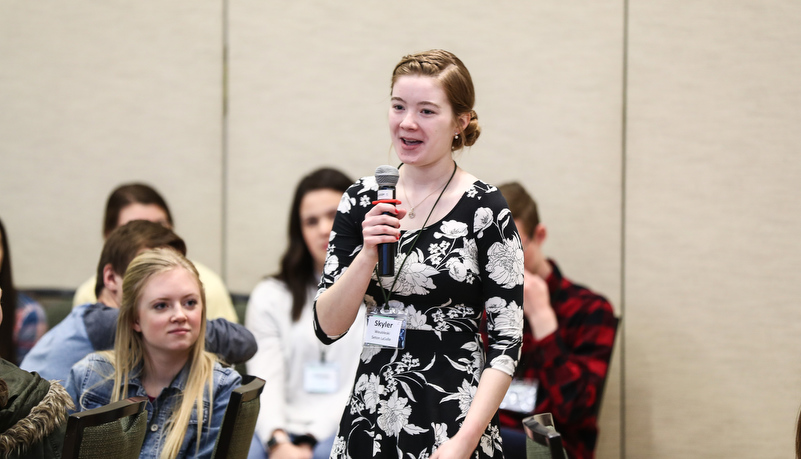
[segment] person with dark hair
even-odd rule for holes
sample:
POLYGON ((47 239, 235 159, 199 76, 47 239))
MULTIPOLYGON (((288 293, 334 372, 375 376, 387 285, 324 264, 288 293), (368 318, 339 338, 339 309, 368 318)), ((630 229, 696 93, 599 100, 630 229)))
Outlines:
POLYGON ((28 352, 43 335, 47 330, 47 316, 42 306, 35 300, 15 288, 13 281, 9 237, 0 219, 0 288, 6 293, 0 304, 6 320, 0 326, 0 357, 16 364, 20 363, 28 352))
POLYGON ((536 202, 518 182, 512 182, 497 187, 505 197, 520 233, 524 251, 525 289, 523 306, 525 319, 521 358, 510 393, 515 395, 504 400, 500 413, 501 431, 506 459, 525 458, 526 442, 522 419, 533 414, 549 412, 553 414, 556 430, 560 432, 569 458, 593 458, 598 435, 597 416, 616 332, 613 308, 605 298, 567 279, 554 261, 543 256, 542 248, 547 236, 547 228, 540 220, 536 202))
MULTIPOLYGON (((7 360, 0 358, 0 459, 45 459, 60 457, 67 421, 68 411, 74 407, 67 391, 56 381, 49 382, 34 373, 23 371, 7 360)), ((3 312, 0 308, 0 326, 4 321, 3 312)), ((3 298, 4 290, 0 287, 0 302, 3 298)))
POLYGON ((466 459, 503 458, 503 454, 496 414, 516 368, 522 338, 523 260, 520 238, 502 195, 492 186, 457 166, 454 153, 474 144, 481 132, 474 107, 475 93, 470 74, 461 60, 448 51, 432 50, 403 57, 393 70, 388 121, 392 145, 400 161, 396 191, 399 201, 379 198, 377 177, 363 177, 348 189, 339 205, 315 306, 315 329, 318 339, 326 344, 342 338, 357 319, 363 301, 367 307, 364 345, 351 395, 343 413, 331 458, 391 457, 395 458, 466 459), (379 244, 398 244, 391 275, 378 275, 379 244), (488 351, 483 348, 479 327, 484 311, 488 317, 488 351))
POLYGON ((336 169, 322 168, 309 173, 297 185, 291 207, 288 228, 288 245, 281 259, 280 271, 257 285, 250 296, 245 323, 257 338, 258 352, 247 364, 249 373, 265 379, 266 384, 261 396, 264 409, 260 411, 250 458, 264 458, 267 450, 270 459, 293 458, 328 458, 341 412, 347 401, 351 381, 356 373, 364 317, 357 318, 350 335, 329 346, 322 346, 316 338, 312 326, 312 301, 322 272, 334 217, 344 191, 352 184, 352 180, 336 169), (318 378, 331 376, 327 385, 321 387, 318 378))
MULTIPOLYGON (((47 379, 63 380, 67 378, 71 367, 89 353, 112 348, 123 287, 123 278, 130 262, 143 250, 169 246, 185 256, 186 246, 183 240, 167 227, 145 220, 134 220, 114 230, 104 244, 98 265, 98 302, 77 307, 57 325, 42 337, 19 366, 28 371, 35 371, 47 379)), ((241 363, 252 357, 256 349, 255 339, 245 327, 222 319, 210 320, 206 332, 206 346, 210 351, 220 354, 224 360, 230 363, 241 363)))
MULTIPOLYGON (((147 220, 160 224, 172 230, 174 225, 172 216, 165 200, 153 187, 140 183, 130 183, 121 185, 112 192, 107 201, 103 219, 103 236, 106 240, 113 230, 133 220, 147 220)), ((239 321, 230 294, 221 278, 209 268, 193 260, 206 290, 207 300, 207 315, 210 319, 223 318, 235 323, 239 321)), ((97 301, 96 292, 101 280, 95 277, 84 282, 76 291, 73 301, 73 307, 97 301)))
POLYGON ((129 221, 140 219, 159 223, 168 228, 172 229, 174 225, 171 213, 165 200, 155 189, 148 185, 140 183, 131 183, 118 186, 109 196, 103 218, 103 238, 107 239, 113 230, 129 221))

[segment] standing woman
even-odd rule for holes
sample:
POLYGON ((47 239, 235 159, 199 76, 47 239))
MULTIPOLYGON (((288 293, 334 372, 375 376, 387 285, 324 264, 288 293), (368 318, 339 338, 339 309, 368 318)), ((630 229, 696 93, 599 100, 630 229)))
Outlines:
POLYGON ((392 144, 401 164, 397 192, 399 205, 376 201, 376 178, 367 176, 351 186, 339 207, 315 309, 317 338, 326 343, 335 340, 352 326, 362 300, 368 306, 366 341, 381 343, 385 328, 398 331, 386 345, 365 344, 351 397, 340 423, 331 457, 503 458, 496 413, 515 371, 522 338, 523 254, 520 239, 505 201, 498 190, 458 167, 452 154, 474 143, 481 132, 473 106, 475 98, 471 76, 461 61, 449 51, 434 50, 404 57, 393 71, 389 123, 392 144), (378 244, 398 242, 394 276, 377 277, 378 244), (488 352, 485 356, 479 332, 479 323, 485 310, 488 318, 488 352))
POLYGON ((205 351, 205 335, 206 321, 203 288, 193 264, 172 248, 160 248, 143 252, 130 263, 123 280, 123 295, 118 321, 114 350, 90 354, 73 366, 66 384, 67 389, 79 410, 92 409, 133 396, 147 396, 148 426, 140 458, 211 457, 231 393, 241 382, 240 374, 230 368, 223 368, 214 354, 205 351))
POLYGON ((8 236, 0 219, 0 289, 6 293, 0 302, 5 320, 0 326, 0 357, 16 364, 20 364, 25 356, 35 344, 47 331, 47 318, 43 307, 36 301, 23 293, 16 290, 13 283, 11 257, 9 247, 8 236))
POLYGON ((364 317, 363 308, 349 335, 336 343, 325 347, 314 335, 312 304, 323 268, 330 235, 339 202, 353 181, 337 169, 323 168, 309 173, 297 184, 289 216, 288 245, 282 257, 279 273, 260 282, 251 293, 247 309, 245 324, 257 339, 258 352, 247 364, 249 373, 265 379, 266 384, 261 396, 261 405, 267 408, 260 411, 256 432, 260 445, 251 446, 251 458, 263 458, 268 451, 270 459, 303 458, 328 459, 342 410, 346 404, 359 359, 364 317))

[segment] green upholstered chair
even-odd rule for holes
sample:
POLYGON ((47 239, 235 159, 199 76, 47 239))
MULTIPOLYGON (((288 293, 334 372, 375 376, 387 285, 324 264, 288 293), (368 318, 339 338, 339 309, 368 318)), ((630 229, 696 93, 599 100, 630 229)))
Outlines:
POLYGON ((69 417, 61 456, 65 459, 92 459, 96 458, 135 459, 139 457, 146 432, 147 424, 147 413, 145 409, 147 398, 143 396, 129 398, 101 407, 73 414, 69 417))
POLYGON ((232 392, 218 436, 213 453, 213 459, 246 459, 254 432, 260 406, 260 396, 265 384, 265 380, 249 375, 242 375, 243 385, 232 392))
POLYGON ((563 448, 561 435, 556 431, 550 413, 544 413, 524 418, 523 423, 527 436, 526 455, 527 459, 566 459, 567 455, 563 448))

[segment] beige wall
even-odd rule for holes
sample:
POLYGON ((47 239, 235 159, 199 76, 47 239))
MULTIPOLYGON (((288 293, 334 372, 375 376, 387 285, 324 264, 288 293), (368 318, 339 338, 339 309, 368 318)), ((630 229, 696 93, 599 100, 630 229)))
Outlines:
POLYGON ((630 2, 627 150, 625 293, 625 408, 627 457, 671 458, 682 457, 743 457, 792 458, 795 421, 801 401, 801 364, 797 352, 801 344, 801 281, 801 218, 800 183, 801 113, 801 5, 797 2, 691 1, 678 8, 671 2, 630 2))
POLYGON ((599 458, 791 457, 795 417, 801 398, 801 365, 793 352, 801 346, 801 311, 794 303, 801 295, 799 159, 801 112, 801 5, 791 0, 754 1, 504 2, 463 1, 379 3, 357 0, 349 2, 87 2, 0 2, 0 212, 13 244, 15 277, 19 286, 73 288, 92 272, 100 251, 100 217, 107 193, 120 182, 144 179, 165 194, 192 257, 223 273, 233 292, 248 293, 261 276, 274 271, 283 246, 290 191, 301 175, 319 165, 337 165, 353 177, 370 174, 378 164, 392 163, 386 124, 389 71, 402 54, 437 46, 455 51, 472 71, 477 90, 482 139, 458 160, 463 167, 492 183, 520 179, 539 200, 551 234, 545 251, 559 261, 566 274, 608 296, 623 319, 602 412, 599 458), (764 450, 754 454, 740 452, 756 443, 764 450))

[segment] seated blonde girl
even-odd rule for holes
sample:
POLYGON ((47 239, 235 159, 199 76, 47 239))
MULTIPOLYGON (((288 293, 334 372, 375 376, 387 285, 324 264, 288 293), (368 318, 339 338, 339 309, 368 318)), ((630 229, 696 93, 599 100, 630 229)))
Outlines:
POLYGON ((123 295, 118 322, 114 350, 90 354, 72 368, 66 386, 79 410, 91 409, 133 396, 148 395, 148 427, 140 458, 211 457, 231 391, 240 385, 240 375, 231 368, 223 368, 214 355, 205 351, 204 340, 198 338, 205 335, 206 320, 204 291, 196 270, 191 262, 174 250, 162 248, 143 252, 131 262, 123 280, 123 295))

